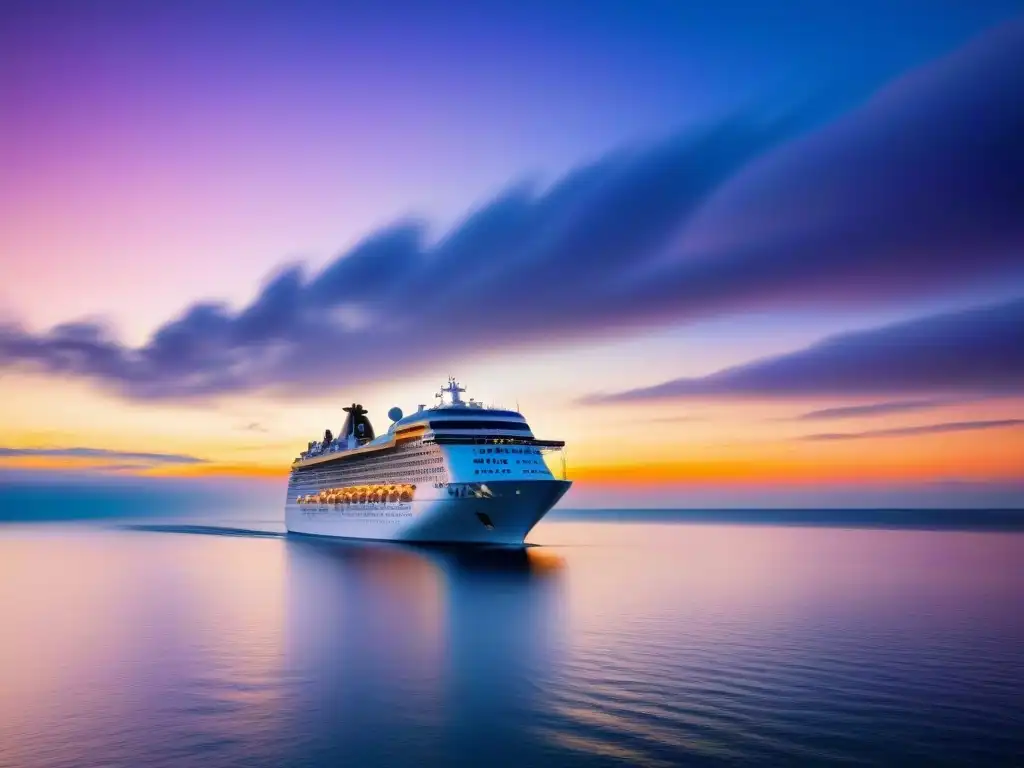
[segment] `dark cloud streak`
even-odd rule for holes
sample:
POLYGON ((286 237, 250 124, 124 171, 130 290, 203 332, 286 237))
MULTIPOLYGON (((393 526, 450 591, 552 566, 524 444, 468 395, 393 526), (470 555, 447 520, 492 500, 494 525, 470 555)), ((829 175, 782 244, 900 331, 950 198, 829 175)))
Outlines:
POLYGON ((805 441, 843 441, 869 438, 913 436, 931 434, 939 434, 1018 427, 1024 425, 1024 419, 995 420, 952 422, 897 428, 871 430, 853 433, 823 433, 804 436, 798 439, 805 441))
POLYGON ((35 457, 103 459, 126 462, 140 462, 163 465, 176 464, 194 464, 207 463, 206 459, 184 454, 137 452, 126 452, 96 448, 80 447, 50 448, 22 448, 0 447, 0 458, 35 457))
POLYGON ((591 395, 583 400, 590 403, 747 397, 760 398, 942 394, 951 395, 1010 395, 1024 392, 1024 298, 1007 304, 938 315, 877 329, 835 336, 800 351, 729 368, 703 377, 677 379, 648 387, 607 395, 591 395))
POLYGON ((161 327, 141 348, 126 347, 100 325, 78 321, 36 334, 16 325, 0 326, 0 365, 90 379, 138 400, 200 398, 239 391, 307 392, 448 364, 482 351, 584 338, 770 306, 871 305, 880 301, 952 293, 994 282, 1024 279, 1024 99, 1020 99, 1019 72, 1024 71, 1024 22, 1007 24, 955 53, 896 82, 862 107, 817 132, 804 115, 772 120, 742 115, 672 137, 656 145, 613 154, 572 173, 544 192, 517 185, 483 206, 435 243, 422 222, 402 221, 375 233, 314 276, 292 265, 270 278, 252 304, 236 312, 217 302, 198 302, 161 327))
POLYGON ((940 408, 964 402, 960 399, 921 399, 919 400, 904 400, 849 406, 843 406, 820 409, 801 414, 791 420, 806 421, 833 420, 859 418, 867 416, 888 415, 940 408))

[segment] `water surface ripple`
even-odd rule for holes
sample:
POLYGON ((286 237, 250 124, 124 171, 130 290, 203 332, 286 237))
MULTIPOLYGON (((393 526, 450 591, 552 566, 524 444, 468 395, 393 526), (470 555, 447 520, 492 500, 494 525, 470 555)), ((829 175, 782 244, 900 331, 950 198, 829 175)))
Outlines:
POLYGON ((539 526, 528 549, 461 550, 288 538, 278 526, 240 519, 109 525, 23 525, 0 527, 0 765, 22 768, 94 765, 139 766, 501 765, 866 764, 1014 765, 1024 763, 1024 536, 1020 532, 908 528, 725 524, 666 519, 620 519, 551 520, 539 526))

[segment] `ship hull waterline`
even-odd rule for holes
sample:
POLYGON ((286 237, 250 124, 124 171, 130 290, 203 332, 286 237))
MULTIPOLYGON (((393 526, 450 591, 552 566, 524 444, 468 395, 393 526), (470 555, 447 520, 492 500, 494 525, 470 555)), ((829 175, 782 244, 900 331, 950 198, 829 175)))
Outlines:
POLYGON ((404 502, 368 504, 288 503, 286 507, 286 528, 291 533, 335 538, 443 544, 522 545, 528 533, 564 495, 571 485, 571 481, 547 479, 516 481, 493 481, 487 484, 490 496, 452 497, 448 496, 404 502))

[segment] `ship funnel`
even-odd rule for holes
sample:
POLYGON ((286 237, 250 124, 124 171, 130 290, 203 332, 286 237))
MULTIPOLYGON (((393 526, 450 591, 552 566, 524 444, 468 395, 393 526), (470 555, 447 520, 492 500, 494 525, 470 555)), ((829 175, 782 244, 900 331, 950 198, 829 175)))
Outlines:
POLYGON ((367 411, 363 408, 361 404, 354 403, 343 409, 347 414, 344 426, 340 435, 343 439, 353 434, 360 443, 367 442, 375 437, 372 425, 367 416, 367 411))

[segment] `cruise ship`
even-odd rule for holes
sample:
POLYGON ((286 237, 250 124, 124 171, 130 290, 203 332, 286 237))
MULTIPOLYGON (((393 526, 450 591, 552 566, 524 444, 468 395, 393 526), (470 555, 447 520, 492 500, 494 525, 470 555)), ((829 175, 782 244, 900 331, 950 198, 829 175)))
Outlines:
POLYGON ((407 416, 398 407, 389 410, 390 425, 386 433, 376 437, 366 410, 357 402, 343 409, 348 415, 338 436, 327 430, 322 441, 311 442, 292 464, 286 504, 286 527, 290 533, 334 537, 414 542, 522 545, 527 534, 572 485, 565 477, 564 441, 537 439, 519 411, 487 406, 473 399, 463 400, 464 387, 451 377, 432 407, 422 406, 407 416))

